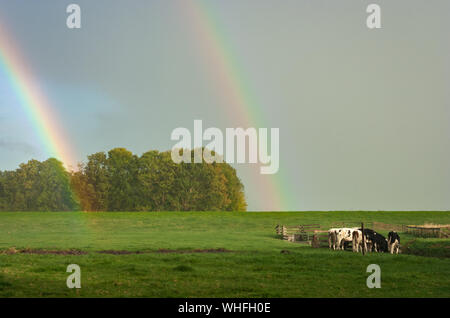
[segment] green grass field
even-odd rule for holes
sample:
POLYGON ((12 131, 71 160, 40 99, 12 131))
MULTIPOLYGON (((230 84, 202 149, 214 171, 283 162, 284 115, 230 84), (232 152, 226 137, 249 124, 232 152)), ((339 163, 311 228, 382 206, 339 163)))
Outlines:
POLYGON ((365 256, 347 251, 330 251, 325 248, 316 249, 299 244, 282 241, 276 237, 274 227, 278 224, 291 225, 319 223, 325 228, 333 222, 365 222, 376 221, 393 224, 450 223, 450 212, 346 212, 238 213, 210 212, 184 213, 172 212, 147 213, 0 213, 0 297, 450 297, 450 239, 417 239, 401 233, 402 243, 410 242, 408 252, 416 255, 369 254, 365 256), (66 266, 73 263, 81 267, 82 289, 67 289, 66 284, 66 266), (381 289, 366 288, 367 266, 373 263, 381 265, 381 289), (14 253, 20 249, 63 251, 74 249, 87 252, 81 255, 14 253), (228 252, 204 253, 192 252, 196 249, 226 249, 228 252), (137 254, 101 254, 105 250, 140 252, 137 254), (158 249, 176 250, 179 252, 161 253, 158 249), (280 253, 285 249, 290 253, 280 253))

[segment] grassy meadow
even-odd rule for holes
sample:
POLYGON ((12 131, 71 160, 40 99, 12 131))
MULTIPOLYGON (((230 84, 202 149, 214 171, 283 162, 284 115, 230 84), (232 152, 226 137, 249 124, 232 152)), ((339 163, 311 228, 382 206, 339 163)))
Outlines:
POLYGON ((393 224, 450 224, 450 212, 279 212, 249 213, 205 212, 94 213, 70 212, 61 213, 5 212, 0 214, 0 297, 450 297, 450 239, 420 239, 401 233, 402 244, 407 245, 407 254, 396 255, 372 253, 364 256, 347 251, 330 251, 325 248, 317 249, 277 239, 274 228, 278 224, 291 225, 320 223, 324 229, 334 222, 368 222, 375 221, 393 224), (381 289, 366 288, 367 266, 373 263, 381 266, 381 289), (73 262, 81 267, 81 289, 68 289, 66 267, 73 262), (23 249, 32 253, 21 253, 23 249))

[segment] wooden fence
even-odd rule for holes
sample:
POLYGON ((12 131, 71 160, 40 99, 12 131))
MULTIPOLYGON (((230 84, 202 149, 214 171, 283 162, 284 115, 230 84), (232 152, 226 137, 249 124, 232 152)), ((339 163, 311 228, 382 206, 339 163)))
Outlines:
POLYGON ((328 230, 315 230, 314 232, 312 241, 311 246, 314 248, 324 247, 328 247, 328 230))
POLYGON ((314 231, 320 229, 320 224, 305 224, 303 225, 293 226, 277 225, 276 228, 277 235, 283 239, 292 242, 304 243, 311 244, 312 238, 313 240, 314 231))
POLYGON ((410 226, 406 226, 406 232, 415 236, 427 238, 427 237, 440 238, 449 237, 447 230, 447 228, 441 227, 432 227, 410 226))

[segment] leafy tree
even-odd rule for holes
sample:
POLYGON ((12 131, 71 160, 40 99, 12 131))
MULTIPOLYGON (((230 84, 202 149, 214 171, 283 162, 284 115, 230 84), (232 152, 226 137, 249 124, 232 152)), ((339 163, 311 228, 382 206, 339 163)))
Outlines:
POLYGON ((68 211, 77 210, 79 207, 70 186, 70 176, 65 169, 62 163, 56 159, 51 158, 43 162, 35 160, 31 160, 27 163, 21 164, 17 170, 13 171, 3 172, 1 178, 2 190, 0 194, 1 209, 15 211, 68 211))
MULTIPOLYGON (((33 160, 19 166, 17 170, 0 172, 0 211, 65 211, 81 209, 87 211, 246 211, 246 205, 243 186, 236 174, 236 170, 226 163, 174 163, 171 158, 171 152, 148 151, 139 157, 124 148, 114 148, 107 153, 99 152, 89 156, 86 164, 79 164, 77 171, 67 172, 62 163, 53 158, 41 162, 33 160)), ((196 155, 195 151, 188 150, 192 158, 196 155)))
POLYGON ((89 183, 87 175, 84 172, 86 167, 82 164, 78 164, 78 171, 71 171, 71 177, 70 179, 71 183, 71 187, 74 192, 77 199, 83 211, 97 211, 95 204, 98 201, 94 187, 94 185, 89 183))
POLYGON ((59 210, 64 211, 78 210, 79 208, 78 203, 70 186, 69 174, 65 169, 61 162, 54 158, 50 158, 40 164, 39 171, 39 176, 36 181, 38 185, 39 193, 37 199, 36 211, 57 211, 59 210))
POLYGON ((129 151, 124 148, 115 148, 108 152, 108 158, 106 162, 107 174, 109 183, 108 190, 108 199, 107 208, 111 211, 126 211, 128 210, 135 211, 135 203, 136 195, 135 191, 137 171, 137 158, 129 151))
POLYGON ((88 162, 81 171, 82 174, 85 178, 85 180, 80 180, 80 183, 86 182, 85 187, 89 187, 89 189, 85 189, 86 194, 90 201, 89 209, 84 209, 90 211, 106 211, 108 207, 108 202, 109 180, 107 172, 107 155, 103 152, 99 152, 88 156, 88 162))

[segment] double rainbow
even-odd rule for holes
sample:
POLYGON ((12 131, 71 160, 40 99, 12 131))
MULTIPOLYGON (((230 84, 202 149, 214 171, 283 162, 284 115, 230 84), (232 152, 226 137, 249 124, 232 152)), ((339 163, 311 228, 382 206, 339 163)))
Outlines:
MULTIPOLYGON (((196 33, 199 45, 213 67, 214 79, 223 98, 230 106, 231 116, 239 118, 251 127, 265 127, 260 111, 255 100, 246 87, 242 70, 237 64, 230 46, 226 45, 225 37, 221 35, 213 11, 208 8, 205 2, 198 0, 187 0, 182 2, 196 33)), ((25 111, 47 154, 60 160, 68 167, 75 167, 76 162, 73 149, 50 103, 33 77, 30 69, 18 49, 12 38, 6 30, 4 25, 0 25, 0 67, 6 74, 13 89, 20 100, 22 106, 25 111)), ((284 210, 286 202, 285 197, 286 193, 282 191, 282 181, 279 173, 274 175, 263 177, 263 183, 257 182, 256 175, 254 184, 264 201, 267 210, 284 210)), ((254 174, 259 173, 259 169, 255 169, 254 174)), ((258 176, 259 181, 262 176, 258 176)))

